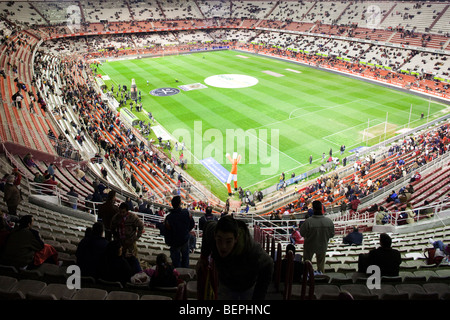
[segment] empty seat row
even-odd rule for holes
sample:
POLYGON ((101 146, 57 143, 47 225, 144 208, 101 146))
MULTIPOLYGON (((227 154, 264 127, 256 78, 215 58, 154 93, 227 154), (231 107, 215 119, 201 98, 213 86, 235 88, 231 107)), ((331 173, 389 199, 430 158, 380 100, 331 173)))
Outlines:
POLYGON ((69 289, 67 285, 64 284, 54 283, 47 284, 41 281, 28 279, 18 280, 14 278, 5 276, 0 276, 0 299, 5 300, 20 300, 24 299, 33 300, 150 300, 172 300, 172 298, 168 296, 150 294, 141 296, 135 292, 115 290, 116 291, 110 291, 94 288, 69 289))
MULTIPOLYGON (((440 283, 426 283, 421 285, 417 284, 403 284, 382 284, 378 287, 370 288, 366 285, 362 284, 344 284, 340 285, 326 284, 322 284, 314 286, 314 299, 323 300, 336 300, 340 299, 340 294, 347 293, 355 300, 440 300, 450 300, 450 287, 448 284, 440 283)), ((299 285, 292 288, 292 299, 298 299, 301 295, 301 286, 299 285)))
POLYGON ((115 288, 112 286, 107 289, 91 287, 83 287, 79 289, 72 289, 65 283, 47 283, 43 281, 31 279, 18 279, 10 276, 0 275, 0 300, 94 300, 169 300, 178 299, 178 294, 185 289, 186 283, 181 283, 179 286, 171 288, 160 288, 159 291, 134 291, 132 285, 130 291, 118 286, 115 288))

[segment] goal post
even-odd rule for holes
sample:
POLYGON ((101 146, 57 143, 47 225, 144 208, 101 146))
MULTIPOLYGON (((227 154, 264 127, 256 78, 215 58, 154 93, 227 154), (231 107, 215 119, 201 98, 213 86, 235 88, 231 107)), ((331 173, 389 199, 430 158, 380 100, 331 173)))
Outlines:
POLYGON ((387 121, 383 121, 385 122, 378 123, 374 125, 368 126, 362 133, 362 143, 367 145, 371 145, 379 143, 385 140, 390 136, 396 132, 397 126, 387 121))

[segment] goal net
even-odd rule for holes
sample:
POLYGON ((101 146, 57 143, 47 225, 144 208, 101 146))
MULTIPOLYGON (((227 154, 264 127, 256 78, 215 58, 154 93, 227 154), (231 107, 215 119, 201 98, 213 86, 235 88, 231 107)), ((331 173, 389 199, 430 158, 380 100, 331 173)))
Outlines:
POLYGON ((387 122, 383 122, 374 125, 366 127, 361 133, 360 131, 361 137, 361 142, 367 145, 373 145, 381 142, 390 137, 395 133, 397 126, 391 123, 387 122))

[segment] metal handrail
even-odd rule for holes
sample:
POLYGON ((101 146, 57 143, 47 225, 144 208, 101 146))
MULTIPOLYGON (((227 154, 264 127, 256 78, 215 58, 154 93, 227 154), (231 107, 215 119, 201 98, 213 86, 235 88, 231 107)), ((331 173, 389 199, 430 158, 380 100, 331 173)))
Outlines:
MULTIPOLYGON (((28 188, 29 192, 29 196, 47 196, 54 197, 56 203, 61 206, 69 205, 74 202, 70 200, 70 196, 65 193, 61 188, 55 185, 51 185, 44 183, 29 182, 28 188)), ((78 199, 77 197, 76 202, 77 206, 76 210, 87 212, 90 214, 94 215, 97 220, 99 207, 104 204, 104 201, 100 202, 96 202, 84 199, 78 199)), ((151 224, 157 224, 163 222, 164 218, 160 216, 155 213, 150 215, 142 212, 137 212, 133 210, 128 211, 137 215, 144 223, 151 224)))

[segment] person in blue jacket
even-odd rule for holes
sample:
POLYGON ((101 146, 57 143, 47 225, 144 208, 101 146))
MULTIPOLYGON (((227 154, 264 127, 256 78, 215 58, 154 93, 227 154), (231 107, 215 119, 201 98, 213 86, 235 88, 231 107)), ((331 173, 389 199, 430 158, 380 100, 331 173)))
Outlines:
POLYGON ((359 230, 357 227, 354 227, 352 232, 351 232, 344 237, 343 240, 343 244, 354 245, 361 245, 363 240, 363 235, 359 230))

